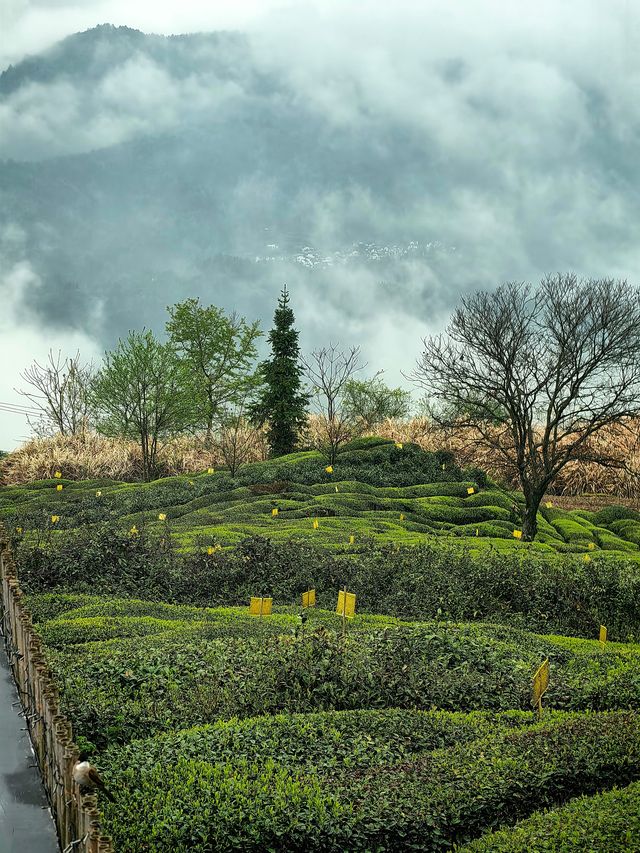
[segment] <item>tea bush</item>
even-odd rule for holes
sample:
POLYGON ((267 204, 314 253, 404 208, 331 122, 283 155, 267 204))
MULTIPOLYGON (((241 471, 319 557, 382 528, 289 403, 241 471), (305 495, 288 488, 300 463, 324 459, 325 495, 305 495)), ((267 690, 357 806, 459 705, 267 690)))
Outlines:
POLYGON ((439 749, 402 762, 366 767, 295 768, 280 765, 276 757, 253 762, 243 758, 217 763, 181 756, 173 767, 162 760, 142 767, 129 764, 111 785, 118 795, 115 803, 104 806, 107 826, 122 853, 147 848, 157 852, 195 849, 236 850, 405 850, 444 851, 506 821, 514 821, 530 814, 536 807, 554 805, 579 794, 593 793, 603 786, 633 782, 640 774, 640 721, 632 714, 594 715, 556 719, 511 731, 502 729, 487 737, 439 749))
POLYGON ((626 787, 591 796, 581 796, 561 807, 538 813, 510 828, 490 833, 471 843, 460 848, 460 853, 538 853, 577 853, 582 850, 591 853, 611 853, 615 851, 635 851, 640 849, 640 783, 634 782, 626 787))
POLYGON ((640 568, 637 563, 618 559, 584 561, 571 555, 549 559, 530 553, 486 549, 481 556, 464 546, 435 538, 408 548, 363 541, 337 554, 304 540, 291 539, 279 542, 263 537, 246 538, 235 549, 177 553, 163 537, 118 535, 106 528, 75 532, 48 542, 46 547, 35 547, 23 540, 18 552, 21 583, 27 591, 63 590, 80 594, 93 593, 138 597, 142 588, 147 598, 200 605, 232 604, 245 605, 251 595, 271 595, 276 603, 295 604, 304 590, 316 587, 320 606, 333 606, 336 590, 346 584, 357 596, 359 610, 378 612, 409 619, 449 618, 456 621, 483 620, 517 625, 535 631, 594 637, 601 624, 607 625, 611 639, 630 640, 637 636, 640 623, 640 568))

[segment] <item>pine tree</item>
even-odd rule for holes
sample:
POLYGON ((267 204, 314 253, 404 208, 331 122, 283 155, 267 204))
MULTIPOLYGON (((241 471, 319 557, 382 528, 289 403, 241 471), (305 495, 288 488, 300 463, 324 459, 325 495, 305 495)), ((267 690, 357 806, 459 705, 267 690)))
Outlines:
POLYGON ((268 423, 268 440, 272 456, 277 457, 295 451, 299 429, 305 424, 310 396, 302 390, 303 370, 299 362, 298 331, 293 328, 294 314, 289 305, 289 294, 285 284, 280 296, 274 316, 274 326, 268 336, 272 354, 271 358, 262 363, 259 368, 265 388, 252 410, 252 419, 259 424, 268 423))

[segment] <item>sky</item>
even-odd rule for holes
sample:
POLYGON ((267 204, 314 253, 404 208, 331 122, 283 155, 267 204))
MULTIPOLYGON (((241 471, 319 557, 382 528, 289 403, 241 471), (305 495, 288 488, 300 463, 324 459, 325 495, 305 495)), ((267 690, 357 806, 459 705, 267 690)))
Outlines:
MULTIPOLYGON (((392 361, 399 354, 417 356, 421 334, 439 331, 461 293, 480 282, 492 287, 503 280, 538 278, 547 272, 572 269, 585 276, 611 275, 638 282, 640 263, 637 139, 640 128, 640 6, 630 0, 542 0, 536 4, 496 0, 398 0, 393 4, 370 0, 192 2, 160 3, 150 0, 0 1, 0 68, 46 49, 65 36, 107 22, 162 34, 233 29, 248 33, 259 67, 284 79, 300 103, 338 133, 368 127, 381 149, 394 143, 392 131, 428 144, 433 153, 432 193, 419 204, 396 204, 354 188, 327 191, 312 201, 315 234, 328 243, 353 222, 369 221, 383 234, 404 223, 407 229, 433 234, 468 260, 465 274, 416 267, 407 306, 378 306, 364 297, 377 283, 358 269, 344 276, 338 289, 325 288, 322 324, 308 301, 296 308, 302 331, 310 334, 321 324, 323 335, 348 312, 348 340, 358 340, 375 369, 381 353, 390 379, 402 380, 392 361)), ((116 69, 89 95, 78 85, 36 86, 0 101, 0 157, 37 160, 45 150, 57 155, 81 155, 103 145, 127 143, 158 127, 171 132, 193 118, 187 109, 218 110, 238 95, 234 85, 214 90, 205 71, 183 82, 167 78, 165 71, 146 60, 116 69)), ((107 336, 126 329, 126 294, 119 314, 101 302, 86 320, 65 328, 24 312, 27 295, 42 293, 43 285, 29 260, 25 235, 11 222, 0 234, 0 357, 6 366, 0 375, 0 402, 17 403, 18 373, 33 359, 44 359, 49 347, 99 360, 106 339, 94 333, 102 313, 107 336)), ((267 181, 238 187, 233 202, 249 221, 253 206, 266 204, 272 188, 267 181)), ((27 435, 23 418, 0 412, 0 448, 9 449, 27 435)))

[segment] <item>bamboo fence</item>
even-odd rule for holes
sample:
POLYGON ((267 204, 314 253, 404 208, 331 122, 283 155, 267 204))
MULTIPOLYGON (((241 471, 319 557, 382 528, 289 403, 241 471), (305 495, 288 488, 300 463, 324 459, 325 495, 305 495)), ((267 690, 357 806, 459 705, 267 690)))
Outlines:
POLYGON ((79 749, 73 741, 71 723, 60 711, 58 691, 45 660, 43 644, 34 627, 30 612, 24 603, 24 594, 19 585, 15 565, 4 530, 0 524, 0 634, 3 638, 10 665, 18 691, 24 715, 63 853, 115 853, 110 838, 102 834, 96 795, 82 795, 72 776, 73 767, 79 759, 79 749))

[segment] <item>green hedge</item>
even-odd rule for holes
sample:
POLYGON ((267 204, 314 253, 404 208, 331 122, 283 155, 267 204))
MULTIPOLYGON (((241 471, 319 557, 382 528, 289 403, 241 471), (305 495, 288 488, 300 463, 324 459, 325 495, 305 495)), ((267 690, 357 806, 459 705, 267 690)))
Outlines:
POLYGON ((142 770, 130 765, 118 777, 106 778, 116 795, 116 803, 105 805, 106 829, 114 837, 117 849, 123 853, 147 849, 155 853, 210 850, 337 851, 407 850, 444 851, 504 822, 513 822, 530 814, 536 808, 557 804, 577 795, 636 780, 640 772, 640 723, 635 715, 615 714, 559 719, 430 752, 412 760, 367 768, 331 768, 326 776, 306 768, 298 771, 279 765, 277 759, 213 763, 181 757, 173 767, 162 760, 142 770))
POLYGON ((490 833, 471 843, 460 848, 460 853, 536 853, 609 853, 640 850, 640 783, 635 782, 625 788, 612 790, 601 794, 578 798, 561 807, 538 813, 510 828, 490 833))
POLYGON ((100 767, 113 778, 123 775, 128 767, 134 766, 143 771, 158 763, 170 766, 180 757, 214 763, 234 762, 244 760, 258 763, 274 757, 282 767, 309 769, 317 773, 330 774, 336 769, 373 767, 408 760, 420 754, 489 736, 494 733, 530 724, 534 720, 531 712, 456 712, 386 709, 375 710, 332 711, 303 714, 283 714, 225 721, 136 741, 124 746, 111 748, 100 756, 100 767))
MULTIPOLYGON (((178 620, 165 620, 166 632, 145 636, 144 647, 136 636, 74 646, 66 650, 49 649, 47 656, 61 686, 62 703, 77 733, 100 749, 148 734, 225 719, 277 713, 366 708, 436 708, 455 711, 529 709, 532 675, 542 658, 550 659, 552 676, 545 706, 565 710, 640 708, 640 649, 612 644, 611 650, 602 653, 597 642, 577 641, 578 646, 496 626, 418 624, 380 625, 380 617, 355 619, 345 639, 336 631, 341 621, 334 613, 314 612, 307 627, 292 627, 284 634, 275 617, 263 620, 240 617, 217 623, 195 622, 188 627, 178 620)), ((76 641, 83 635, 73 633, 73 618, 52 624, 76 641)), ((148 631, 149 616, 139 620, 148 631)))
MULTIPOLYGON (((116 533, 108 527, 75 533, 44 548, 21 543, 18 553, 21 584, 29 593, 56 590, 72 593, 138 597, 142 588, 148 598, 202 605, 229 604, 245 605, 252 594, 271 594, 276 603, 296 604, 302 591, 315 586, 320 604, 331 607, 336 589, 346 583, 357 594, 359 610, 382 612, 403 618, 501 621, 537 631, 592 637, 601 623, 607 625, 611 638, 622 640, 637 638, 640 621, 640 566, 596 551, 588 564, 579 556, 544 555, 524 547, 514 550, 507 540, 507 522, 486 523, 494 526, 492 545, 478 552, 439 536, 410 547, 376 544, 358 534, 356 544, 334 554, 308 540, 286 538, 281 542, 261 537, 245 538, 236 548, 209 554, 204 550, 180 555, 156 537, 132 537, 116 533), (499 543, 510 547, 498 551, 499 543)), ((425 529, 412 521, 412 515, 404 522, 408 528, 425 529)), ((473 524, 463 530, 475 534, 473 524)))

